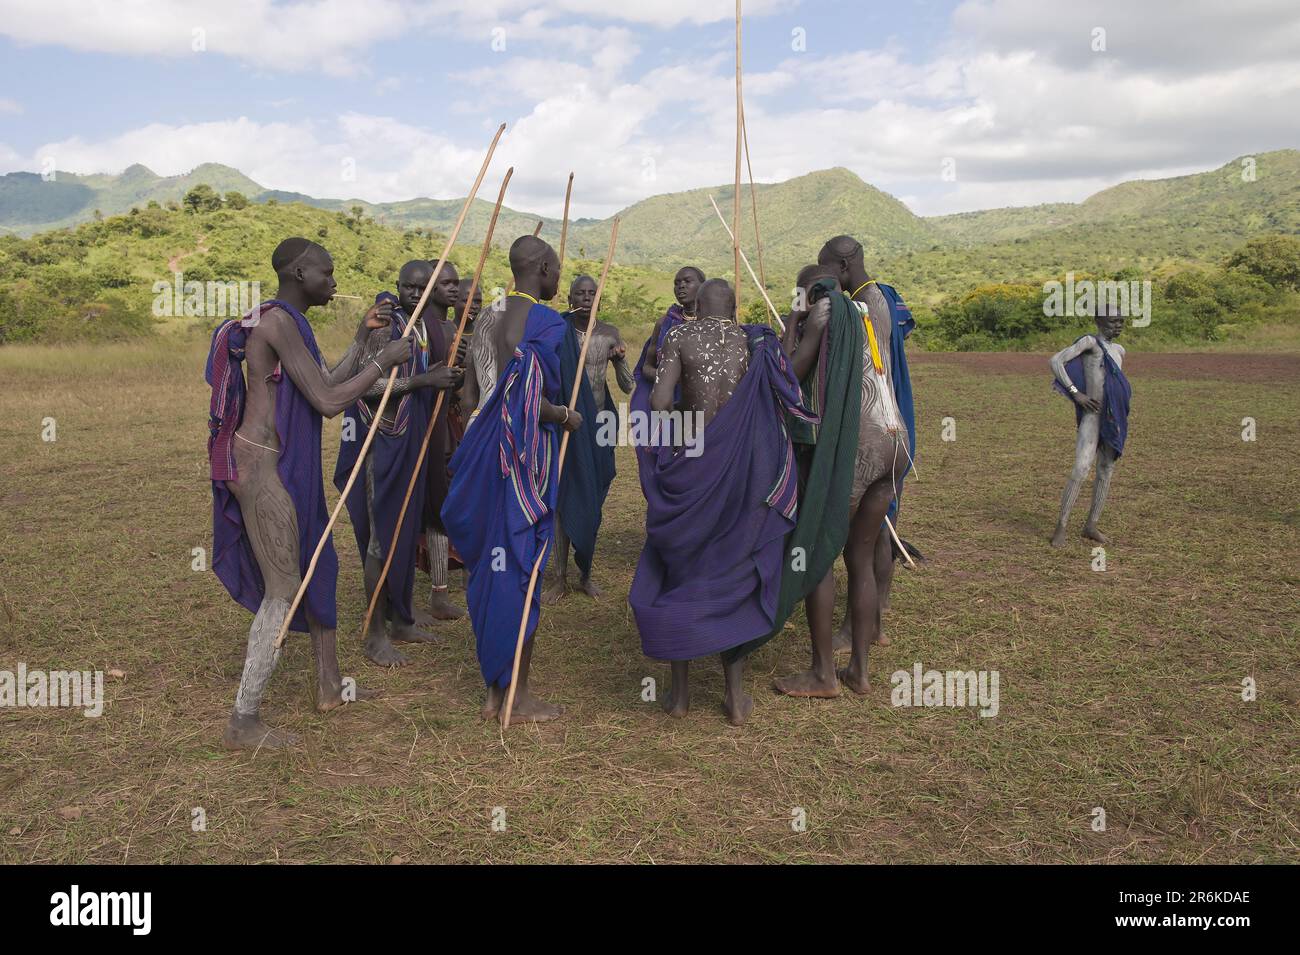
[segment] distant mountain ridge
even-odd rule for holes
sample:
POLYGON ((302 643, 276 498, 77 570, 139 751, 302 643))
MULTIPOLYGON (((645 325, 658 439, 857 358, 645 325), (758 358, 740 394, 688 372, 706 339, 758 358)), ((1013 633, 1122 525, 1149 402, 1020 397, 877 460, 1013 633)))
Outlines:
MULTIPOLYGON (((1300 233, 1300 151, 1287 149, 1252 156, 1254 179, 1242 175, 1244 156, 1211 171, 1167 179, 1129 181, 1097 193, 1082 202, 996 209, 920 218, 897 199, 869 184, 840 166, 756 187, 765 262, 775 270, 812 260, 825 238, 843 231, 863 241, 869 261, 923 268, 927 255, 981 248, 1000 250, 1031 240, 1064 244, 1068 249, 1086 241, 1093 253, 1111 239, 1150 248, 1152 262, 1164 258, 1211 259, 1261 232, 1300 233), (815 228, 810 228, 809 210, 815 210, 815 228)), ((151 202, 179 201, 189 189, 203 182, 222 194, 234 190, 255 202, 301 203, 320 209, 346 211, 358 206, 375 221, 398 228, 449 232, 463 201, 421 198, 389 203, 327 199, 265 188, 232 167, 208 162, 181 176, 162 177, 136 163, 117 175, 81 175, 59 172, 49 181, 34 173, 0 175, 0 231, 24 235, 71 226, 95 216, 121 214, 151 202)), ((707 199, 711 194, 729 218, 733 186, 726 185, 651 196, 621 211, 619 261, 667 271, 689 261, 714 274, 731 271, 730 242, 707 199)), ((541 219, 543 237, 558 243, 560 220, 503 207, 497 230, 500 246, 533 229, 541 219)), ((573 255, 599 256, 607 243, 612 219, 579 219, 570 224, 569 247, 573 255)), ((461 234, 461 242, 482 242, 493 204, 476 198, 461 234)), ((742 189, 742 243, 757 268, 749 195, 742 189)))

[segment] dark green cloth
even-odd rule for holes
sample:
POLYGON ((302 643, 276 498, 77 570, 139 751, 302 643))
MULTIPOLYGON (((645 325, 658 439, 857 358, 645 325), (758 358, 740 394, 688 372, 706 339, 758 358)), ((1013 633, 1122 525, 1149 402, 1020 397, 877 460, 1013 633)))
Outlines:
MULTIPOLYGON (((864 326, 860 313, 847 296, 833 289, 834 282, 826 278, 813 286, 827 289, 831 297, 831 314, 818 362, 801 383, 806 408, 817 410, 822 416, 805 481, 802 474, 796 526, 787 538, 774 631, 727 652, 728 659, 750 654, 778 633, 799 602, 808 596, 831 569, 846 543, 849 527, 849 510, 858 440, 863 369, 864 326)), ((796 442, 799 430, 787 415, 787 426, 796 442)))

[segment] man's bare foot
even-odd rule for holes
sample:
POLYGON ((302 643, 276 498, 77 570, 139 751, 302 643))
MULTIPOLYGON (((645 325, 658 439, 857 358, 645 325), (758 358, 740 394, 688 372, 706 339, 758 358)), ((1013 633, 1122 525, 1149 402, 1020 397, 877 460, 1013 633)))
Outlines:
POLYGON ((258 715, 244 716, 232 713, 223 735, 223 746, 232 750, 265 748, 274 749, 295 745, 301 740, 298 735, 286 730, 272 728, 263 723, 258 715))
POLYGON ((1100 531, 1098 528, 1091 526, 1085 526, 1081 535, 1085 538, 1104 545, 1111 543, 1111 539, 1100 531))
POLYGON ((662 708, 668 716, 679 719, 683 718, 688 714, 690 703, 688 689, 681 689, 671 686, 662 703, 662 708))
POLYGON ((850 666, 839 669, 837 675, 842 685, 857 695, 866 695, 869 691, 870 687, 868 674, 864 665, 860 673, 854 671, 851 663, 850 666))
MULTIPOLYGON (((511 723, 536 722, 544 722, 559 718, 564 712, 563 707, 542 700, 532 695, 530 691, 525 690, 516 697, 510 716, 511 723)), ((502 705, 500 716, 504 719, 505 709, 502 705)))
POLYGON ((364 654, 368 660, 379 666, 386 667, 398 667, 407 665, 410 661, 394 647, 386 632, 381 629, 372 632, 365 642, 364 647, 364 654))
POLYGON ((431 596, 429 612, 432 618, 438 620, 455 620, 463 618, 467 612, 464 607, 450 600, 447 590, 433 590, 431 596))
POLYGON ((832 645, 833 652, 848 652, 851 648, 851 620, 847 615, 845 620, 833 636, 832 645))
POLYGON ((345 699, 342 684, 337 685, 318 683, 316 708, 318 712, 325 713, 351 702, 363 702, 374 699, 380 696, 382 691, 375 689, 367 689, 356 686, 354 681, 348 692, 348 697, 345 699))
POLYGON ((555 578, 548 582, 542 592, 540 599, 543 605, 552 605, 558 602, 569 593, 566 579, 555 578))
POLYGON ((879 632, 873 644, 882 647, 886 647, 891 645, 891 641, 887 634, 882 628, 879 632))
POLYGON ((505 691, 493 685, 488 687, 483 705, 480 712, 481 718, 487 720, 497 718, 503 706, 505 697, 505 691))
POLYGON ((436 619, 427 611, 421 609, 413 608, 414 620, 415 626, 424 629, 429 629, 436 625, 436 619))
POLYGON ((603 595, 603 590, 589 577, 583 579, 579 581, 578 589, 593 599, 598 599, 603 595))
POLYGON ((729 723, 734 726, 739 726, 745 723, 753 708, 753 698, 748 694, 741 694, 737 696, 728 693, 724 698, 722 707, 729 723))
POLYGON ((1062 528, 1058 528, 1054 534, 1050 541, 1050 545, 1055 548, 1060 548, 1065 546, 1066 542, 1066 531, 1062 528))
POLYGON ((391 640, 402 642, 435 644, 443 642, 443 636, 432 633, 419 628, 413 624, 402 622, 393 622, 391 640))
POLYGON ((823 676, 810 669, 800 673, 780 678, 775 681, 774 688, 779 693, 793 697, 830 699, 840 696, 840 688, 835 676, 823 676))

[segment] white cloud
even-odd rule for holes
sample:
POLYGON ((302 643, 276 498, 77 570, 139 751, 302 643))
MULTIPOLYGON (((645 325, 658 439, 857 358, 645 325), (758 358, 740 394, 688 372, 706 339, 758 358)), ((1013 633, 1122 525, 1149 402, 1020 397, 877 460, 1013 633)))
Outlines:
MULTIPOLYGON (((1064 4, 1061 25, 1022 0, 965 3, 953 17, 964 32, 939 39, 928 58, 917 59, 893 44, 834 57, 803 54, 746 74, 747 116, 756 176, 770 182, 841 164, 928 214, 1016 204, 1075 200, 1127 178, 1173 175, 1217 166, 1243 153, 1297 145, 1279 117, 1300 115, 1300 74, 1289 61, 1223 53, 1200 65, 1178 59, 1199 50, 1200 35, 1219 29, 1242 41, 1244 27, 1227 24, 1218 5, 1196 2, 1162 20, 1127 9, 1141 4, 1102 3, 1113 54, 1116 36, 1148 36, 1161 25, 1176 56, 1073 56, 1067 50, 1083 22, 1064 4), (942 162, 955 160, 956 181, 941 178, 942 162)), ((730 50, 679 61, 657 54, 659 65, 634 78, 629 69, 646 34, 625 24, 632 14, 621 9, 622 24, 566 23, 560 18, 592 7, 583 0, 564 0, 539 11, 521 0, 449 0, 428 6, 482 25, 515 16, 507 31, 508 55, 485 54, 479 67, 447 87, 448 112, 459 120, 434 131, 402 120, 352 112, 318 122, 264 123, 245 118, 183 125, 153 125, 95 142, 67 138, 21 159, 10 149, 4 163, 38 169, 41 156, 53 153, 61 170, 106 172, 140 161, 160 172, 178 173, 206 161, 227 162, 265 185, 328 197, 386 200, 463 195, 497 121, 509 122, 489 184, 511 163, 517 168, 507 201, 512 207, 558 216, 568 170, 575 170, 575 215, 606 215, 649 195, 729 182, 733 163, 734 88, 730 50), (356 181, 341 180, 340 169, 346 159, 356 160, 356 181)), ((1276 4, 1257 2, 1258 25, 1273 34, 1260 48, 1284 52, 1300 27, 1300 12, 1283 19, 1276 4)), ((664 24, 699 17, 722 18, 719 4, 639 4, 636 14, 664 24)), ((374 0, 377 7, 398 9, 397 0, 374 0)))
POLYGON ((0 114, 21 114, 23 111, 21 104, 14 100, 6 98, 0 98, 0 114))

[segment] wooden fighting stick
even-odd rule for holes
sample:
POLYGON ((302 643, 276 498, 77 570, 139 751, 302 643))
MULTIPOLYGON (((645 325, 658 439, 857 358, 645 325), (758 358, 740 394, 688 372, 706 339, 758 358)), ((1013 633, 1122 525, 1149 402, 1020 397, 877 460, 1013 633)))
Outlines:
MULTIPOLYGON (((547 551, 545 545, 539 552, 532 569, 527 589, 519 627, 510 680, 502 716, 502 730, 508 729, 513 707, 522 653, 525 641, 527 624, 542 561, 547 551)), ((588 318, 586 332, 579 355, 568 407, 572 407, 576 404, 584 376, 586 353, 591 340, 599 304, 614 252, 620 220, 616 217, 613 222, 609 246, 588 318)), ((556 477, 557 491, 571 432, 565 428, 561 438, 556 477)), ((584 422, 584 426, 591 426, 595 422, 584 422)))
MULTIPOLYGON (((356 463, 344 487, 313 553, 275 642, 277 648, 281 647, 287 638, 292 620, 305 594, 322 553, 340 513, 361 469, 394 386, 397 375, 397 365, 390 372, 386 386, 376 410, 356 463)), ((496 147, 507 126, 503 123, 496 131, 480 169, 433 273, 436 278, 444 264, 460 231, 472 202, 485 175, 496 147)), ((432 280, 427 286, 403 331, 402 338, 409 337, 434 285, 432 280)))
MULTIPOLYGON (((367 632, 394 557, 404 521, 421 470, 418 466, 413 469, 397 519, 394 537, 387 550, 385 561, 371 596, 361 631, 363 639, 367 632)), ((470 302, 479 285, 506 190, 514 169, 510 167, 505 174, 487 230, 478 262, 466 301, 470 302)), ((446 396, 446 391, 439 389, 423 439, 417 461, 425 461, 432 435, 446 396)), ((462 309, 457 329, 448 353, 447 364, 452 365, 465 329, 469 311, 467 307, 462 309)), ((437 281, 436 273, 430 280, 430 287, 437 281)))

